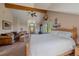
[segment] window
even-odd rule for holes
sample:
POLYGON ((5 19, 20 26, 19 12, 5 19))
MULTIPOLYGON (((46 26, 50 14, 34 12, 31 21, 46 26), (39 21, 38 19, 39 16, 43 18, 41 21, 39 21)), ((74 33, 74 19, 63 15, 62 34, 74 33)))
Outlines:
POLYGON ((29 27, 30 33, 35 33, 35 23, 29 23, 29 27))
POLYGON ((35 23, 36 25, 35 21, 31 20, 29 20, 28 23, 28 29, 30 32, 31 33, 35 33, 35 26, 36 28, 35 23))
POLYGON ((52 23, 49 21, 45 21, 43 25, 43 32, 51 32, 52 27, 52 23))

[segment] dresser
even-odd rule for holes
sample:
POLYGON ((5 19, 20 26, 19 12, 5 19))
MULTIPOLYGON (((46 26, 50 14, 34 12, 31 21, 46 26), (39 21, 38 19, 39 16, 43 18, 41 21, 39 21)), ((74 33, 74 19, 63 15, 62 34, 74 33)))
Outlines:
POLYGON ((8 36, 0 36, 0 45, 3 45, 12 44, 12 41, 11 43, 12 39, 12 38, 8 36))

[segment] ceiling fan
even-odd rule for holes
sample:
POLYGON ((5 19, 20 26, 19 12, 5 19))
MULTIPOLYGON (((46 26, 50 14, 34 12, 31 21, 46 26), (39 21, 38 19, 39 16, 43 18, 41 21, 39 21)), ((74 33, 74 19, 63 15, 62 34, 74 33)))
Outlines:
POLYGON ((37 17, 37 16, 36 12, 32 11, 28 13, 33 17, 37 17))

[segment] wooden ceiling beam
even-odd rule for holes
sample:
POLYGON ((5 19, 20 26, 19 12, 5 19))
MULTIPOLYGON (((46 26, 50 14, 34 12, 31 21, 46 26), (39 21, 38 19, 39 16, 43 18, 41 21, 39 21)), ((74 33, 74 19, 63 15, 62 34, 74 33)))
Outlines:
POLYGON ((19 10, 30 11, 35 11, 43 13, 46 13, 48 11, 46 10, 40 9, 31 7, 18 5, 11 3, 5 3, 5 7, 8 8, 19 10))

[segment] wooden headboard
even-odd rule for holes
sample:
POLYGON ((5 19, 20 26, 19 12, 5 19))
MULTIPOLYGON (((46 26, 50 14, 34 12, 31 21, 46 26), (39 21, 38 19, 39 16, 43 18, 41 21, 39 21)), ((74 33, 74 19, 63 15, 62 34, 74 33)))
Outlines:
POLYGON ((72 37, 77 44, 77 29, 78 28, 74 27, 70 29, 65 28, 55 29, 56 32, 56 30, 59 31, 64 31, 71 32, 72 33, 72 37))

